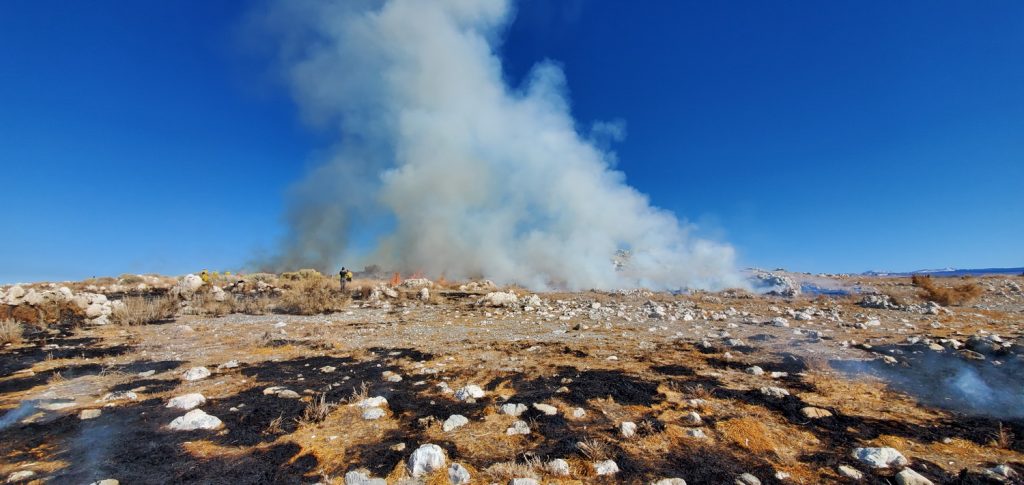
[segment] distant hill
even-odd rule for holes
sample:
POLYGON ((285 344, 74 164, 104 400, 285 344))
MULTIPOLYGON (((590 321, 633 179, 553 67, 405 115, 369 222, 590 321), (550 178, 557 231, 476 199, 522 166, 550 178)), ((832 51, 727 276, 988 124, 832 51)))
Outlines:
POLYGON ((992 275, 1017 275, 1024 274, 1024 267, 1017 267, 1013 268, 991 268, 969 269, 943 268, 945 269, 926 269, 908 272, 867 271, 861 274, 872 276, 909 276, 915 274, 926 274, 939 277, 950 276, 960 276, 969 275, 973 276, 992 275))

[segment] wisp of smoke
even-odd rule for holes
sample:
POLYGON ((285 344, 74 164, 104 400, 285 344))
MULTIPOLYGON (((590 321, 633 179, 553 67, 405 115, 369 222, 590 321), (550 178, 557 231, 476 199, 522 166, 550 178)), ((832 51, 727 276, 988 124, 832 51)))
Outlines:
POLYGON ((625 132, 620 122, 595 124, 590 133, 580 134, 570 112, 563 72, 554 62, 539 62, 520 87, 507 86, 495 48, 514 11, 508 0, 392 0, 372 1, 280 0, 259 17, 280 42, 280 58, 289 85, 307 121, 338 132, 338 144, 330 157, 292 189, 287 218, 289 233, 272 269, 376 263, 386 268, 459 278, 481 276, 535 288, 717 288, 743 285, 735 270, 732 247, 693 236, 694 227, 681 222, 670 212, 654 207, 645 195, 627 185, 623 174, 612 169, 614 156, 598 138, 621 138, 625 132), (366 227, 388 227, 371 250, 358 250, 350 238, 366 227), (620 250, 630 251, 629 262, 615 270, 611 258, 620 250))

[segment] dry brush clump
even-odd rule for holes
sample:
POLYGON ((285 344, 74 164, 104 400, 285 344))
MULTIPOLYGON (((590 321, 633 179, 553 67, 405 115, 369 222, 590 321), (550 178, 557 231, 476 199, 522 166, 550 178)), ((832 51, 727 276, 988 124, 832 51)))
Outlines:
POLYGON ((348 298, 339 291, 339 283, 331 279, 321 276, 312 276, 290 281, 286 284, 278 302, 277 309, 282 312, 290 314, 311 315, 334 312, 342 309, 349 303, 348 298))
POLYGON ((13 344, 20 343, 23 339, 23 334, 24 330, 22 324, 16 321, 8 319, 6 320, 0 321, 0 345, 13 344))
POLYGON ((128 326, 150 324, 168 320, 174 318, 178 310, 178 298, 166 295, 154 297, 127 297, 121 300, 123 304, 116 307, 112 313, 111 318, 114 323, 128 326))
POLYGON ((974 282, 970 282, 953 287, 949 287, 937 286, 931 276, 912 275, 912 284, 922 290, 920 297, 926 300, 932 301, 944 306, 957 306, 967 304, 980 296, 983 292, 982 288, 974 282))

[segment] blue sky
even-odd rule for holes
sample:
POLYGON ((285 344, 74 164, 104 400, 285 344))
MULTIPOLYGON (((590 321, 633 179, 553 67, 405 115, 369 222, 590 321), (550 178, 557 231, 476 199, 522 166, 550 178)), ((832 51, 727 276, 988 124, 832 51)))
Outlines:
MULTIPOLYGON (((523 1, 500 49, 508 82, 516 86, 534 63, 547 58, 560 62, 567 75, 573 109, 582 131, 596 120, 624 120, 628 136, 613 147, 629 183, 649 195, 652 202, 700 225, 705 234, 734 244, 742 264, 816 272, 1024 265, 1024 20, 1024 2, 648 2, 527 0, 523 1)), ((136 272, 180 273, 202 269, 238 269, 260 251, 271 251, 283 232, 284 192, 333 141, 330 135, 304 125, 258 40, 242 25, 252 6, 230 1, 57 2, 16 0, 0 3, 0 163, 3 175, 4 228, 0 243, 0 282, 62 279, 136 272)))

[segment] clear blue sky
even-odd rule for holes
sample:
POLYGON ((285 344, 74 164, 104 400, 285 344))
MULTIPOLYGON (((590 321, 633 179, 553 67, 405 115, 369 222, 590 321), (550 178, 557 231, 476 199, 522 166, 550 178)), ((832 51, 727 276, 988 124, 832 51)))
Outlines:
MULTIPOLYGON (((624 119, 629 136, 614 147, 629 182, 659 205, 702 225, 706 233, 736 245, 742 264, 806 271, 906 270, 945 266, 1024 266, 1024 3, 1018 1, 800 2, 649 2, 524 0, 501 48, 509 84, 517 84, 533 63, 549 57, 564 65, 574 112, 582 128, 595 120, 624 119)), ((69 2, 13 0, 0 3, 0 157, 4 227, 0 241, 0 282, 60 279, 137 272, 181 273, 201 269, 239 269, 259 250, 271 250, 282 233, 283 193, 333 140, 302 124, 285 88, 275 81, 270 61, 241 27, 252 6, 232 1, 69 2)))

